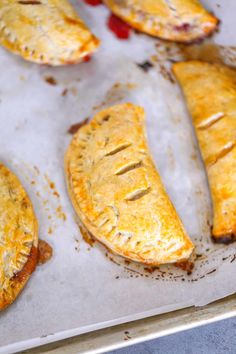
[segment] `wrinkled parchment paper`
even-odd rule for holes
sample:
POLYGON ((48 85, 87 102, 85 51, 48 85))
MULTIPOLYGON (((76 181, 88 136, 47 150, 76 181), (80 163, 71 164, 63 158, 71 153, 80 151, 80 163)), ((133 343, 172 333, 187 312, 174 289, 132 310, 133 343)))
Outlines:
MULTIPOLYGON (((128 41, 118 41, 105 25, 109 11, 103 6, 92 8, 79 1, 74 1, 75 5, 81 15, 102 41, 102 46, 90 62, 63 68, 53 68, 31 64, 0 48, 0 159, 18 175, 32 199, 39 222, 41 238, 49 242, 54 248, 54 258, 43 266, 38 267, 18 300, 0 315, 0 353, 11 352, 116 324, 174 310, 193 305, 201 306, 235 292, 236 244, 228 246, 213 244, 210 239, 211 213, 211 204, 204 167, 200 157, 195 135, 179 88, 171 76, 170 65, 172 60, 180 60, 184 52, 176 45, 160 41, 141 34, 133 34, 128 41), (96 242, 92 247, 83 240, 76 223, 73 210, 65 188, 63 165, 64 152, 71 138, 67 131, 72 125, 92 116, 97 110, 125 100, 144 106, 147 116, 147 130, 151 151, 166 188, 196 246, 197 257, 192 275, 172 266, 153 271, 142 266, 127 262, 110 254, 96 242), (150 59, 155 66, 145 73, 137 64, 150 59)), ((204 2, 222 21, 220 31, 210 41, 218 44, 224 60, 233 63, 236 40, 234 28, 236 5, 235 0, 228 0, 226 5, 219 1, 209 0, 204 2)), ((205 55, 209 52, 206 46, 205 55)))

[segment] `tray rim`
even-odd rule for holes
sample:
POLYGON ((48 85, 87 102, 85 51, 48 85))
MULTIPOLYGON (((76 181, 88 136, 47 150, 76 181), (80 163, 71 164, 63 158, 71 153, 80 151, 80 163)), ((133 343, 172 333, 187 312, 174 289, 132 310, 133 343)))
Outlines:
POLYGON ((44 345, 31 349, 25 350, 24 353, 31 354, 47 353, 54 354, 72 354, 76 353, 93 354, 98 354, 125 347, 146 341, 162 337, 193 328, 236 316, 236 294, 234 294, 205 306, 199 307, 190 307, 130 322, 90 332, 44 345), (125 340, 125 331, 129 332, 130 339, 125 340))

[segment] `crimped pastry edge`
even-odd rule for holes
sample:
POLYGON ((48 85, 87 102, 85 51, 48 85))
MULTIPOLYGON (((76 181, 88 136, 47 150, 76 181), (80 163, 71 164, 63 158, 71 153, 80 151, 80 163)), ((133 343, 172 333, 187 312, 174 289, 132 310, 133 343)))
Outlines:
POLYGON ((34 217, 34 229, 33 240, 31 250, 27 259, 27 260, 21 270, 14 275, 10 280, 13 291, 14 296, 12 298, 0 299, 0 311, 4 310, 12 304, 17 298, 23 290, 31 275, 34 271, 37 265, 38 257, 38 222, 34 210, 31 200, 29 196, 18 177, 18 176, 9 169, 3 164, 4 167, 8 169, 10 173, 14 175, 24 190, 32 209, 34 217))

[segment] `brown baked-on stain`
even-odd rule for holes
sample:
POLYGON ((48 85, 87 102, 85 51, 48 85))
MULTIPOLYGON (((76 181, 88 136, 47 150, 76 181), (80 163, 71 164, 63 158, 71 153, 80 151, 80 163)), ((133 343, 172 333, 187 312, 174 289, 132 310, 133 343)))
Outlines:
POLYGON ((55 78, 51 76, 47 76, 45 77, 44 78, 45 82, 46 82, 51 85, 54 86, 58 85, 57 84, 57 82, 55 78))
POLYGON ((68 130, 67 132, 70 134, 72 134, 72 135, 76 133, 80 128, 88 123, 89 119, 88 117, 86 118, 81 122, 71 125, 71 126, 68 130))
POLYGON ((212 273, 216 272, 216 269, 214 269, 206 273, 206 275, 212 274, 212 273))
POLYGON ((172 84, 176 84, 174 83, 176 82, 172 74, 164 65, 160 64, 159 67, 159 71, 162 76, 172 84))
POLYGON ((132 262, 130 261, 125 259, 124 262, 127 266, 128 265, 132 262))
MULTIPOLYGON (((225 47, 216 44, 208 41, 196 44, 190 44, 170 43, 166 43, 160 42, 162 43, 157 42, 155 45, 157 49, 157 54, 152 56, 151 59, 153 63, 158 63, 160 64, 165 62, 176 63, 174 62, 184 61, 199 60, 208 62, 219 63, 224 63, 225 55, 225 47)), ((233 49, 233 47, 227 47, 227 49, 233 49)))
POLYGON ((150 274, 151 274, 158 268, 150 267, 144 267, 144 271, 150 274))
POLYGON ((32 246, 31 251, 29 255, 28 259, 21 271, 14 275, 13 279, 16 281, 20 283, 21 283, 28 279, 29 275, 34 272, 35 268, 36 268, 37 262, 35 262, 38 256, 38 248, 34 246, 32 246))
POLYGON ((137 63, 137 66, 145 72, 147 72, 152 68, 153 68, 154 65, 148 60, 147 60, 142 63, 137 63))
POLYGON ((63 97, 67 96, 68 92, 68 89, 67 88, 63 90, 61 94, 63 97))
POLYGON ((213 43, 200 43, 202 44, 184 45, 186 46, 179 44, 178 46, 180 50, 182 57, 183 55, 184 60, 200 60, 210 62, 219 63, 223 63, 223 61, 220 48, 219 46, 213 43))
POLYGON ((89 232, 89 231, 86 230, 85 227, 84 227, 80 225, 79 224, 79 228, 82 236, 85 242, 91 246, 92 248, 95 242, 95 240, 89 232))
POLYGON ((130 336, 130 332, 128 331, 124 331, 125 336, 124 339, 124 340, 128 340, 133 338, 130 336))
POLYGON ((186 260, 187 261, 178 262, 174 264, 176 267, 181 269, 187 272, 187 275, 191 275, 194 267, 194 263, 190 261, 186 260))
POLYGON ((53 253, 53 249, 52 248, 47 242, 43 240, 39 240, 38 249, 38 265, 40 265, 44 264, 49 261, 52 257, 53 253))

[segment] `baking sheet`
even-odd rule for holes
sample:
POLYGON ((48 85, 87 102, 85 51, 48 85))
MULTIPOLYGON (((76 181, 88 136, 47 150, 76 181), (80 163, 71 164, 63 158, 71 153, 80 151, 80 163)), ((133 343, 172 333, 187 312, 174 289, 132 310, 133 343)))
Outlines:
MULTIPOLYGON (((4 50, 0 49, 0 101, 0 159, 17 173, 31 197, 40 223, 40 238, 47 240, 54 248, 54 257, 50 262, 38 268, 17 301, 0 315, 0 353, 7 353, 124 322, 129 321, 194 305, 200 306, 235 292, 234 272, 236 267, 234 243, 229 246, 213 245, 210 239, 211 207, 206 177, 193 130, 179 88, 173 81, 169 68, 170 60, 183 55, 179 47, 142 35, 133 34, 129 41, 117 41, 105 26, 109 11, 103 6, 93 8, 77 1, 75 5, 85 20, 103 41, 101 48, 90 62, 65 68, 51 68, 28 63, 4 50), (190 235, 196 244, 198 257, 192 275, 187 276, 185 272, 172 266, 153 271, 109 254, 103 247, 96 243, 92 248, 81 237, 65 187, 63 168, 63 156, 71 137, 67 132, 71 125, 91 116, 105 106, 124 101, 138 103, 145 108, 147 115, 147 129, 150 147, 166 188, 190 235), (151 58, 155 67, 145 73, 136 64, 151 58), (52 76, 58 84, 52 86, 45 80, 52 76)), ((233 0, 227 2, 227 7, 217 6, 217 1, 205 1, 206 5, 216 13, 223 23, 220 31, 213 39, 218 45, 234 47, 236 39, 233 33, 236 5, 233 0)), ((226 61, 234 62, 234 49, 220 48, 226 61)))

